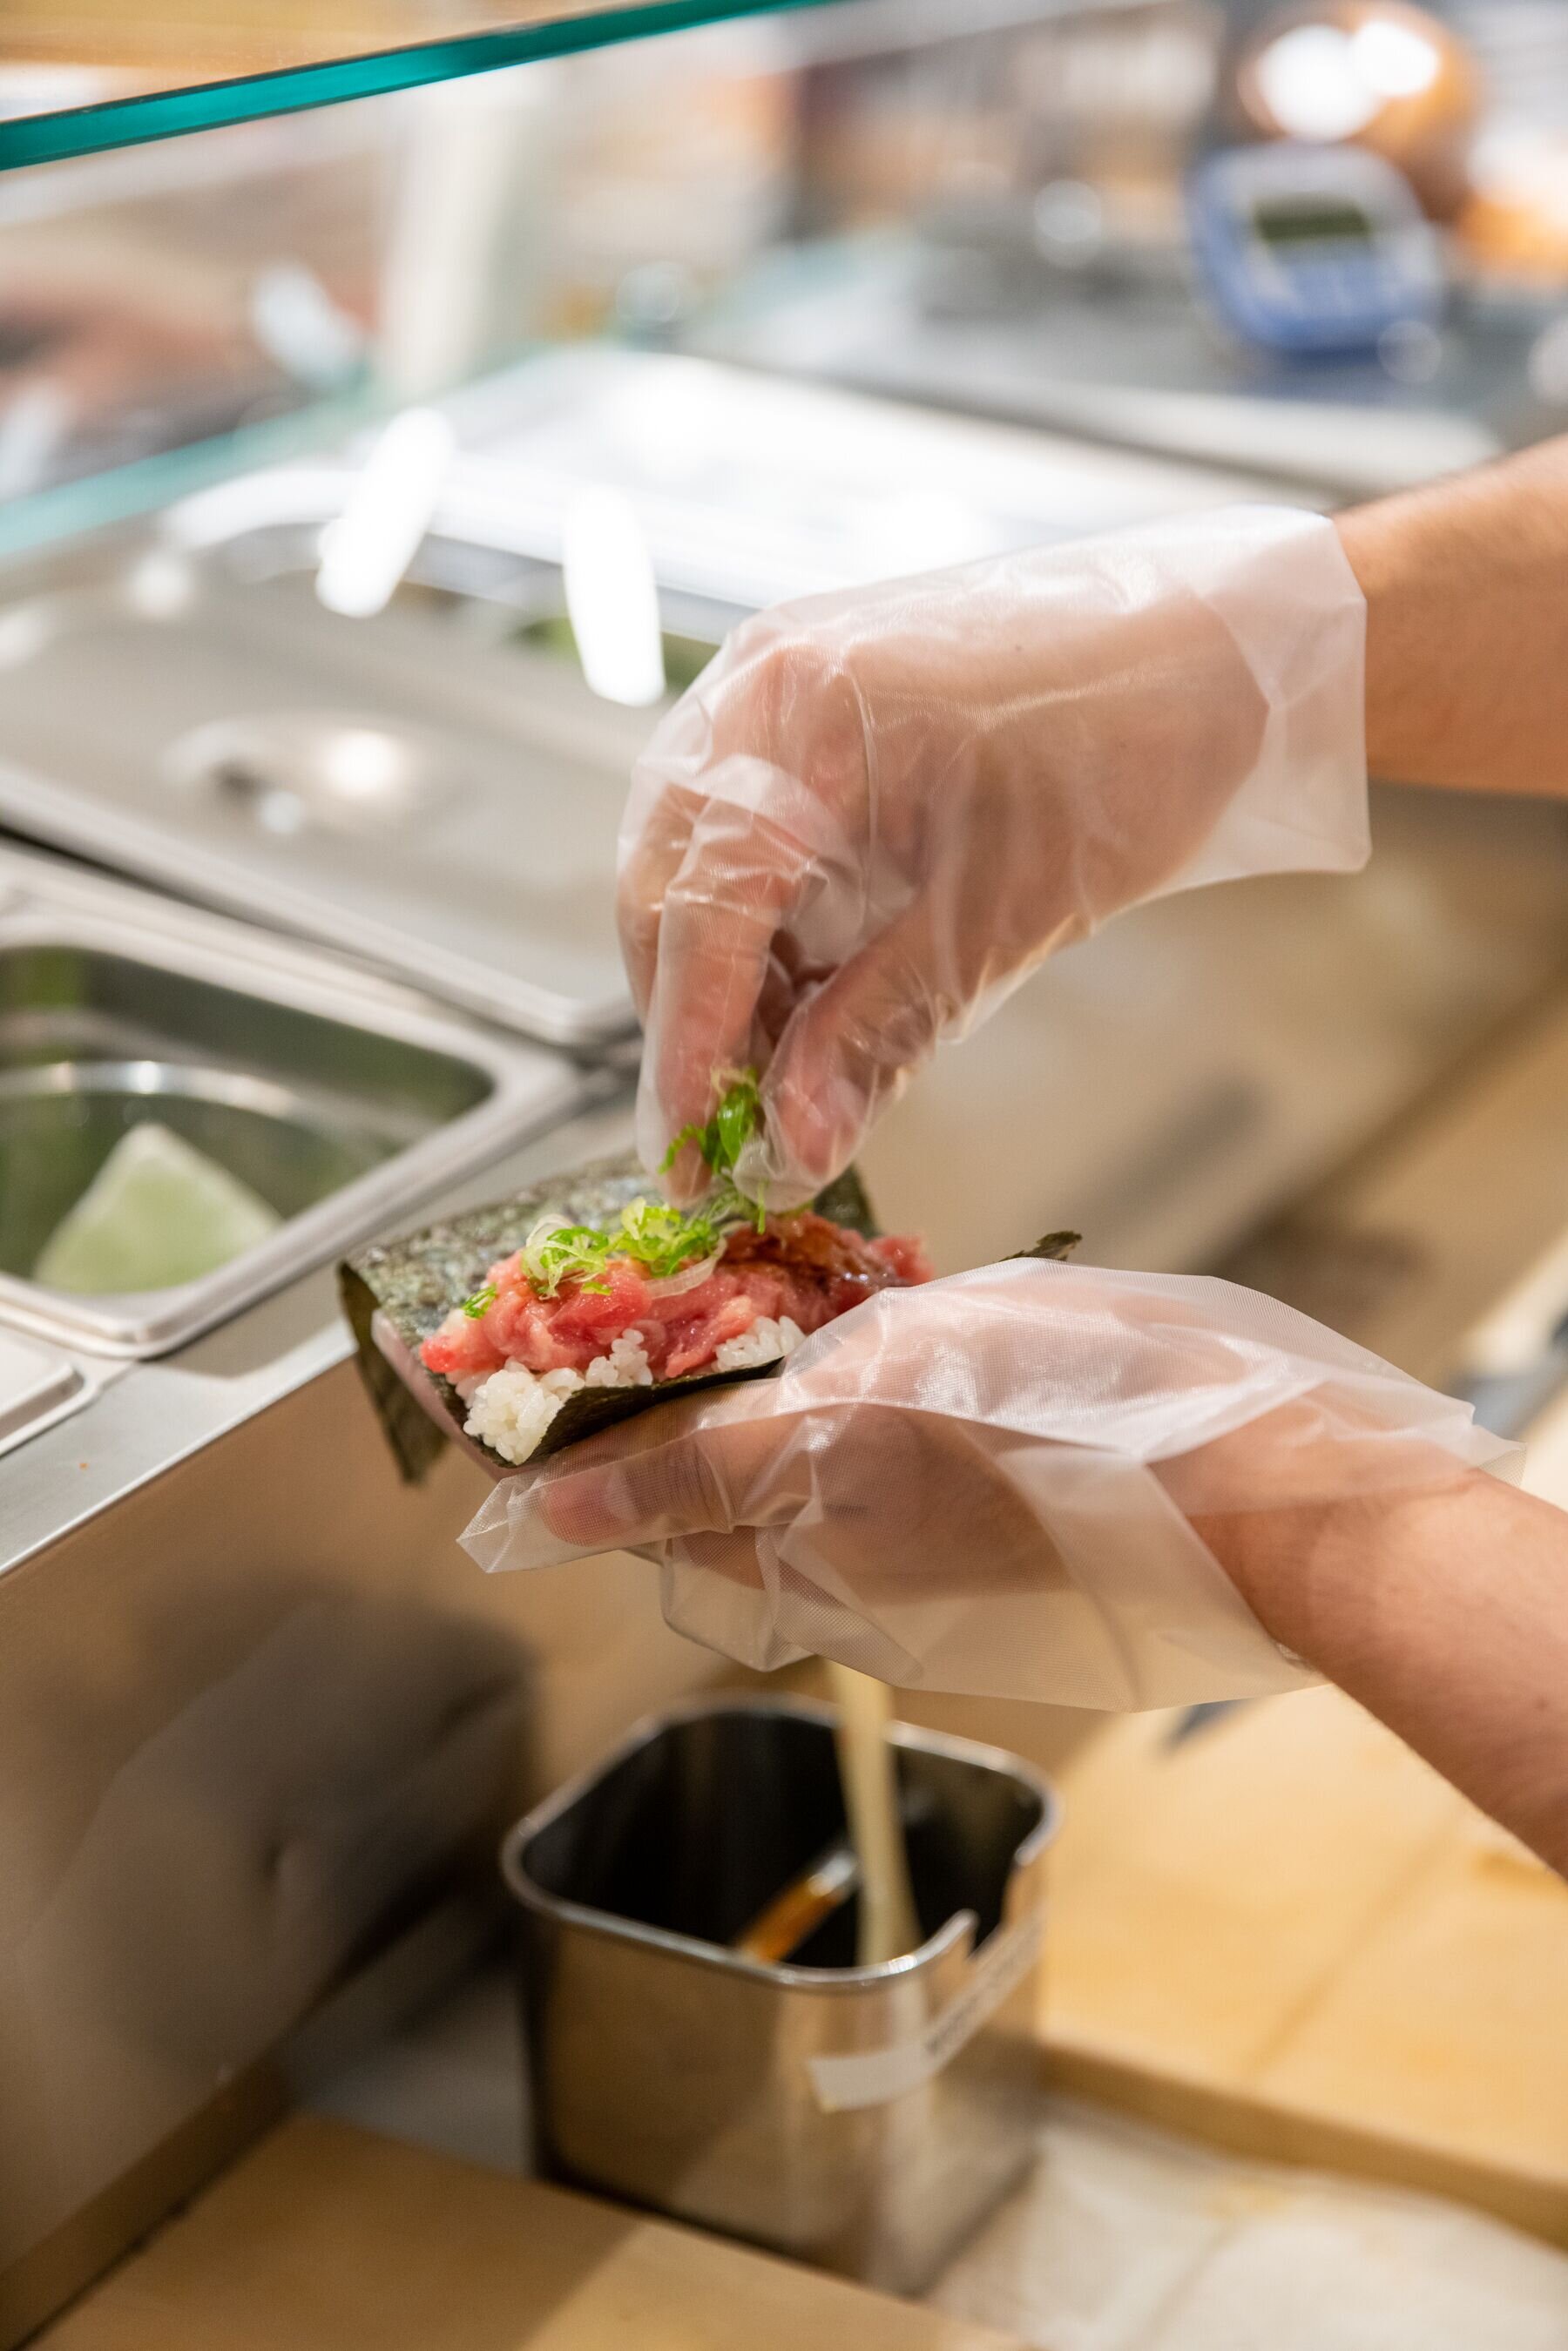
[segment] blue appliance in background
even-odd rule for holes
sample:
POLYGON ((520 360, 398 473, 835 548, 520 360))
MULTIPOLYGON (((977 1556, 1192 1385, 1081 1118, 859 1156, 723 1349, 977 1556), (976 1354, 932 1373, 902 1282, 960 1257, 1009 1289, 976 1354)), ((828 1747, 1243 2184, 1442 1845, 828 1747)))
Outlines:
POLYGON ((1186 193, 1191 246, 1201 290, 1219 320, 1242 342, 1282 356, 1375 352, 1390 331, 1435 327, 1442 312, 1446 287, 1441 246, 1406 178, 1385 160, 1359 147, 1277 143, 1242 147, 1211 154, 1190 175, 1186 193))

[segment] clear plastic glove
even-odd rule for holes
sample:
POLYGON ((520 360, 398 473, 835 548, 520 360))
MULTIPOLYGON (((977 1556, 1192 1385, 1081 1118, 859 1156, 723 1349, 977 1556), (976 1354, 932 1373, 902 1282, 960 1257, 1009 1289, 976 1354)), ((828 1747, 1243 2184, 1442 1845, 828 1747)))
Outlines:
POLYGON ((777 1378, 674 1403, 563 1454, 536 1475, 498 1484, 463 1540, 486 1569, 541 1566, 613 1547, 636 1549, 663 1566, 664 1614, 674 1627, 758 1669, 820 1653, 898 1685, 1113 1708, 1166 1706, 1283 1689, 1312 1677, 1269 1638, 1192 1523, 1356 1493, 1426 1491, 1517 1452, 1473 1424, 1469 1408, 1436 1393, 1291 1309, 1217 1279, 1128 1273, 1019 1259, 916 1289, 885 1291, 809 1339, 777 1378))
MULTIPOLYGON (((635 771, 621 836, 619 911, 624 955, 646 1032, 638 1144, 653 1168, 680 1128, 708 1117, 716 1072, 749 1064, 764 1071, 765 1126, 740 1164, 742 1185, 777 1207, 799 1203, 849 1162, 872 1122, 937 1043, 974 1024, 1048 954, 1134 903, 1197 883, 1287 870, 1354 870, 1368 853, 1363 722, 1364 601, 1330 523, 1300 511, 1235 508, 787 606, 744 623, 656 732, 635 771)), ((703 1181, 695 1152, 674 1170, 679 1189, 703 1181)))

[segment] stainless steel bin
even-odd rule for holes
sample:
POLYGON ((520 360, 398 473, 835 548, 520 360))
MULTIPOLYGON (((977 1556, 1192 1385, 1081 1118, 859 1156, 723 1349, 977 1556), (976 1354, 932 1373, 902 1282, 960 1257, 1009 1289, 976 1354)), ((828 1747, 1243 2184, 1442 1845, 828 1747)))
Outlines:
POLYGON ((504 1841, 502 1870, 518 1906, 538 2158, 544 2171, 746 2239, 900 2294, 920 2293, 1029 2161, 1040 2111, 1040 2069, 1033 2029, 1042 1919, 1044 1853, 1057 1820, 1052 1792, 1028 1765, 999 1750, 897 1726, 899 1786, 924 1943, 891 1964, 856 1967, 852 1900, 783 1965, 758 1962, 729 1948, 747 1925, 844 1830, 831 1708, 795 1699, 727 1698, 700 1701, 644 1722, 606 1761, 533 1811, 504 1841))

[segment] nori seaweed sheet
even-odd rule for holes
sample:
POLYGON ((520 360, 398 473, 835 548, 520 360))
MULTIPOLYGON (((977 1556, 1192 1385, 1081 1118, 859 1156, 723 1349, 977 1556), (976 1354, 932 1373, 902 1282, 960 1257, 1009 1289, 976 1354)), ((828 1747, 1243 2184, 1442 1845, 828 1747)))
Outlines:
MULTIPOLYGON (((553 1212, 574 1223, 602 1227, 632 1199, 648 1195, 651 1179, 633 1154, 595 1161, 501 1201, 364 1250, 339 1266, 342 1304, 356 1341, 360 1372, 406 1481, 423 1481, 447 1441, 374 1344, 370 1326, 378 1309, 413 1353, 453 1307, 479 1289, 491 1264, 519 1247, 541 1215, 553 1212)), ((531 1458, 532 1462, 675 1395, 778 1371, 774 1363, 739 1372, 695 1374, 647 1388, 579 1390, 566 1398, 531 1458)), ((821 1193, 813 1204, 819 1212, 871 1238, 877 1232, 868 1197, 852 1168, 821 1193)), ((447 1379, 430 1375, 457 1430, 462 1430, 466 1408, 447 1379)), ((515 1467, 483 1447, 498 1468, 510 1474, 515 1467)))
POLYGON ((1045 1235, 1027 1249, 1014 1253, 1010 1261, 1032 1259, 1057 1261, 1066 1260, 1082 1240, 1082 1236, 1078 1232, 1063 1229, 1045 1235))

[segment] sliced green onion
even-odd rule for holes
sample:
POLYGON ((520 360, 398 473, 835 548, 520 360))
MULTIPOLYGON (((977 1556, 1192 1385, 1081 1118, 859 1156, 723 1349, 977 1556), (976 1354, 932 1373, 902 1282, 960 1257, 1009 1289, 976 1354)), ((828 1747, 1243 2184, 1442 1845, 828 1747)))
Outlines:
MULTIPOLYGON (((568 1281, 591 1295, 610 1294, 604 1270, 612 1259, 629 1259, 653 1280, 664 1280, 720 1252, 727 1231, 751 1223, 760 1233, 768 1222, 766 1207, 739 1192, 732 1171, 761 1117, 757 1073, 747 1069, 731 1079, 716 1113, 705 1126, 683 1129, 662 1163, 667 1169, 688 1144, 696 1147, 716 1179, 706 1198, 690 1212, 656 1199, 634 1197, 608 1228, 575 1225, 550 1214, 538 1220, 517 1251, 518 1265, 537 1294, 553 1298, 568 1281)), ((497 1286, 492 1281, 464 1301, 463 1312, 477 1320, 497 1301, 497 1286)))

